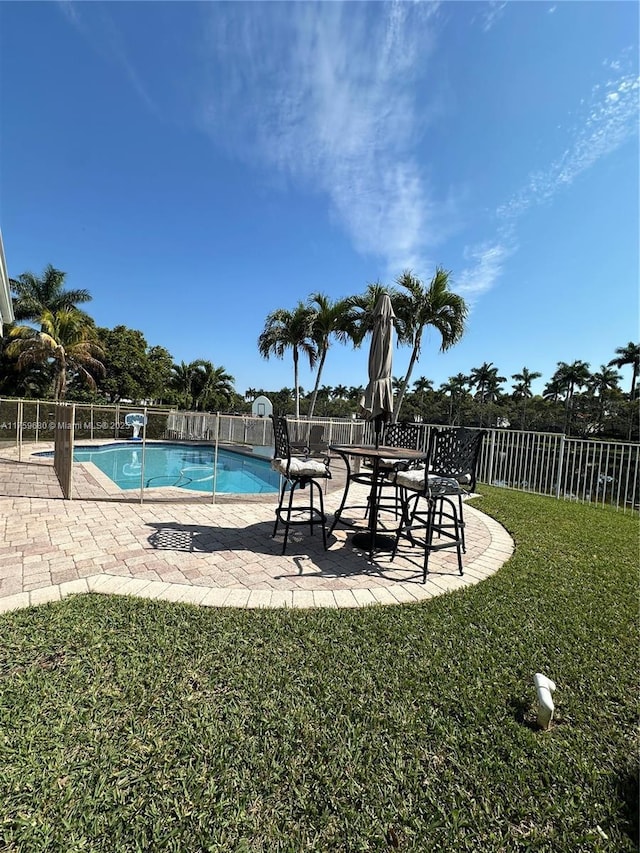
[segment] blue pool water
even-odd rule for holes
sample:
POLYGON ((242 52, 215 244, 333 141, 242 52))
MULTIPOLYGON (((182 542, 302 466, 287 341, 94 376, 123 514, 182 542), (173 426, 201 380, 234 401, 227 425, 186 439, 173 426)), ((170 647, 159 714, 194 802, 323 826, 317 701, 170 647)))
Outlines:
MULTIPOLYGON (((213 489, 214 448, 205 446, 196 447, 176 444, 155 442, 146 444, 144 454, 144 488, 151 488, 171 486, 193 491, 211 493, 213 489)), ((217 458, 216 493, 239 494, 273 493, 278 491, 279 475, 271 469, 269 461, 226 450, 219 449, 217 458)), ((86 447, 78 446, 74 448, 74 462, 92 462, 121 489, 138 489, 141 485, 143 449, 142 444, 125 443, 86 447)), ((51 452, 37 455, 53 455, 51 452)))

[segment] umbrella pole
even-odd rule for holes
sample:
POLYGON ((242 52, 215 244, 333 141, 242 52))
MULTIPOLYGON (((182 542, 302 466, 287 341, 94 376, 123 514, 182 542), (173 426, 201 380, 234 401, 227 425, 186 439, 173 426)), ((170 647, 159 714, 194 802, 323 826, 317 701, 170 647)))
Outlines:
POLYGON ((382 426, 383 421, 383 417, 381 415, 375 417, 374 422, 375 441, 375 445, 376 449, 379 447, 380 437, 382 426))

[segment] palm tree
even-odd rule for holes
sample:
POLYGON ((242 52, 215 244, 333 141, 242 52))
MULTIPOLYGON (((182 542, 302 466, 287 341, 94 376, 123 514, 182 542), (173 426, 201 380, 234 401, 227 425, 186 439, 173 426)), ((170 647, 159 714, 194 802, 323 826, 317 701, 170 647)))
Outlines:
POLYGON ((195 410, 209 410, 229 407, 234 395, 234 377, 227 373, 224 367, 215 367, 211 361, 200 359, 192 363, 195 369, 193 377, 195 388, 195 410))
POLYGON ((334 399, 346 399, 348 394, 348 390, 347 386, 343 385, 336 385, 332 391, 332 395, 334 399))
POLYGON ((565 390, 561 381, 555 376, 546 383, 542 394, 543 398, 552 402, 557 403, 563 395, 565 390))
POLYGON ((607 365, 621 368, 628 366, 632 366, 632 376, 630 392, 630 400, 634 400, 637 380, 640 372, 640 344, 636 344, 629 342, 626 346, 616 348, 617 357, 611 360, 607 365))
POLYGON ((581 360, 577 360, 570 364, 563 362, 558 362, 558 367, 551 380, 555 381, 565 394, 565 412, 564 433, 569 434, 571 423, 571 414, 573 406, 573 400, 575 389, 587 385, 590 379, 589 364, 581 360))
POLYGON ((440 351, 444 352, 460 340, 464 333, 468 308, 463 298, 449 290, 449 279, 450 273, 439 267, 426 290, 420 280, 408 270, 398 277, 397 284, 408 292, 399 294, 395 307, 400 327, 399 342, 411 344, 412 351, 408 367, 394 405, 394 421, 397 421, 404 397, 415 365, 419 358, 423 332, 426 326, 433 326, 440 333, 441 339, 440 351))
POLYGON ((588 382, 589 388, 596 396, 607 396, 608 393, 615 390, 619 390, 619 383, 622 375, 607 365, 601 365, 599 371, 592 373, 588 382))
POLYGON ((498 369, 491 363, 484 362, 479 368, 473 368, 469 378, 470 384, 476 388, 476 394, 481 404, 495 396, 499 387, 500 383, 506 381, 506 377, 498 376, 498 369))
POLYGON ((344 342, 349 338, 353 339, 354 332, 353 319, 353 310, 348 300, 344 299, 333 302, 324 294, 318 292, 311 295, 308 303, 314 314, 312 325, 312 337, 316 345, 319 359, 315 383, 309 409, 308 417, 312 419, 314 411, 322 374, 326 357, 329 349, 332 336, 336 337, 340 342, 344 342))
POLYGON ((479 368, 472 368, 469 380, 472 386, 476 387, 476 399, 478 399, 480 404, 480 427, 484 422, 485 403, 496 399, 501 391, 500 383, 506 381, 506 377, 498 376, 498 369, 491 363, 484 362, 479 368))
POLYGON ((530 371, 525 366, 520 373, 513 374, 511 378, 515 380, 521 387, 524 397, 531 398, 532 394, 531 389, 531 385, 534 380, 542 376, 541 372, 534 372, 530 371))
POLYGON ((629 398, 631 403, 628 436, 628 441, 632 439, 634 420, 634 402, 636 394, 636 385, 640 369, 640 344, 636 344, 629 342, 626 346, 616 348, 617 357, 613 359, 609 362, 609 366, 614 366, 622 368, 628 365, 632 367, 632 377, 629 398))
POLYGON ((10 279, 10 284, 14 297, 14 312, 16 321, 30 321, 41 323, 40 317, 48 310, 52 315, 59 311, 77 308, 78 304, 89 302, 92 298, 88 291, 83 289, 69 290, 63 289, 66 273, 58 270, 49 264, 45 268, 41 277, 36 276, 30 272, 23 273, 16 279, 10 279))
POLYGON ((427 378, 428 377, 421 376, 413 382, 413 389, 414 393, 417 393, 422 395, 428 391, 433 391, 433 381, 427 378))
POLYGON ((326 415, 327 411, 327 404, 333 393, 332 386, 324 384, 318 389, 316 397, 316 403, 322 403, 321 410, 323 415, 326 415))
POLYGON ((12 328, 9 335, 12 340, 7 349, 8 355, 17 357, 16 365, 19 371, 30 366, 49 366, 52 371, 53 396, 56 401, 64 401, 70 373, 75 373, 95 391, 96 382, 93 374, 104 375, 105 369, 99 358, 103 352, 97 341, 96 328, 83 312, 73 308, 66 308, 53 311, 44 308, 39 317, 41 328, 40 332, 28 326, 19 325, 12 328))
POLYGON ((381 296, 386 295, 390 297, 395 313, 395 307, 398 296, 397 291, 378 282, 368 284, 365 293, 350 297, 346 300, 350 310, 350 335, 356 347, 360 346, 368 333, 373 331, 375 320, 375 309, 381 296))
POLYGON ((522 413, 521 428, 526 430, 526 408, 527 400, 532 397, 531 385, 534 380, 542 376, 541 372, 529 371, 525 366, 520 373, 513 374, 511 378, 515 380, 515 384, 513 385, 514 393, 513 392, 514 399, 522 399, 522 413))
POLYGON ((194 408, 194 391, 195 375, 197 368, 197 362, 186 363, 182 361, 178 364, 174 364, 172 368, 172 373, 171 386, 177 392, 178 396, 181 401, 184 408, 188 410, 194 408))
POLYGON ((424 396, 426 392, 433 391, 433 382, 424 376, 422 376, 413 382, 413 392, 419 396, 419 408, 422 413, 424 406, 424 396))
POLYGON ((313 324, 314 312, 300 301, 293 311, 282 309, 277 309, 267 316, 264 328, 258 339, 258 349, 263 358, 268 359, 272 354, 279 358, 283 358, 287 348, 293 351, 295 407, 295 415, 298 419, 300 415, 300 390, 298 378, 299 370, 299 356, 301 351, 308 357, 310 368, 313 369, 317 358, 317 351, 313 337, 313 324))
POLYGON ((457 375, 449 378, 448 382, 441 385, 439 390, 449 396, 449 424, 454 425, 457 421, 459 410, 459 404, 464 395, 468 393, 468 385, 471 378, 459 372, 457 375), (458 405, 458 411, 454 412, 456 402, 458 405))
POLYGON ((592 373, 588 383, 589 391, 598 398, 598 420, 599 424, 603 424, 605 406, 615 390, 620 394, 619 383, 622 376, 608 365, 601 365, 600 370, 592 373))

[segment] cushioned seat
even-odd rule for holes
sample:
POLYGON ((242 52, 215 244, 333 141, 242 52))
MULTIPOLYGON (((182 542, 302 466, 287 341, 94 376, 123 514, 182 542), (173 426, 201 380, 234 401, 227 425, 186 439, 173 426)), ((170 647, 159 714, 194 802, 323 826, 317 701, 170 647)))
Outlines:
POLYGON ((323 462, 302 457, 291 456, 287 459, 274 458, 271 463, 272 468, 285 477, 326 477, 326 464, 323 462))
MULTIPOLYGON (((392 477, 392 482, 395 482, 398 486, 418 491, 423 489, 425 484, 425 478, 426 468, 417 469, 399 470, 392 477)), ((456 479, 452 478, 441 477, 435 474, 429 473, 428 476, 429 486, 432 491, 441 491, 444 493, 448 488, 452 493, 457 494, 460 490, 460 484, 456 479)))

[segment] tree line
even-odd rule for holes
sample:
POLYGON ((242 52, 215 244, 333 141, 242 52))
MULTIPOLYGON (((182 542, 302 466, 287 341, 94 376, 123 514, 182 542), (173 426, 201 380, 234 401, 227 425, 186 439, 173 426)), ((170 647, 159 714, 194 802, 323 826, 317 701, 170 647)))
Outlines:
POLYGON ((40 277, 28 272, 10 280, 16 322, 7 327, 0 349, 0 395, 100 403, 131 402, 174 406, 186 410, 247 412, 258 393, 269 395, 277 412, 309 416, 351 416, 358 413, 363 387, 323 386, 322 376, 333 343, 361 347, 373 329, 375 308, 382 293, 391 297, 398 344, 412 348, 405 376, 394 378, 394 419, 565 432, 569 434, 638 439, 638 374, 640 367, 640 345, 632 342, 617 348, 609 363, 592 372, 585 361, 561 362, 539 396, 532 393, 532 383, 542 375, 526 367, 511 376, 511 388, 505 388, 506 379, 491 362, 453 376, 436 388, 424 375, 412 382, 413 372, 420 359, 423 333, 428 325, 439 333, 441 351, 446 351, 463 337, 468 310, 465 300, 450 289, 450 273, 439 267, 426 285, 409 270, 401 274, 393 286, 371 283, 363 293, 335 300, 317 291, 291 309, 278 308, 268 315, 256 346, 263 358, 292 356, 293 387, 278 390, 250 389, 242 396, 236 392, 234 376, 206 359, 176 363, 167 348, 148 345, 142 332, 119 325, 112 329, 98 327, 82 307, 92 299, 88 290, 65 290, 65 274, 49 264, 40 277), (306 394, 299 384, 299 359, 304 358, 315 373, 314 387, 306 394), (629 392, 621 388, 619 368, 631 366, 632 378, 629 392))
POLYGON ((88 291, 65 289, 65 273, 48 264, 41 277, 28 272, 10 280, 15 322, 7 327, 0 350, 0 393, 6 395, 82 402, 115 403, 125 400, 207 411, 226 410, 243 399, 235 392, 233 376, 207 359, 176 363, 167 349, 161 346, 149 346, 142 332, 119 325, 112 329, 99 327, 81 307, 92 299, 88 291))
POLYGON ((441 353, 456 345, 464 334, 468 309, 464 299, 450 290, 450 273, 439 267, 427 285, 410 271, 405 271, 391 288, 378 283, 368 285, 365 293, 334 301, 319 293, 312 294, 306 302, 299 301, 293 311, 280 308, 268 315, 257 345, 262 356, 283 358, 290 350, 293 362, 293 388, 270 394, 262 389, 248 389, 249 400, 261 392, 271 397, 277 411, 306 415, 350 416, 358 412, 363 387, 321 386, 321 376, 332 341, 359 347, 373 327, 374 310, 381 294, 387 294, 392 301, 398 345, 409 345, 411 352, 405 376, 394 379, 394 419, 421 420, 436 424, 501 426, 524 430, 559 431, 569 434, 638 439, 638 407, 637 380, 640 367, 640 344, 631 342, 616 349, 612 360, 592 373, 586 361, 560 362, 541 395, 533 395, 532 383, 542 375, 525 367, 511 377, 514 383, 510 391, 502 386, 507 380, 490 361, 472 369, 468 375, 459 373, 435 390, 432 382, 423 376, 411 383, 412 374, 419 360, 424 330, 429 326, 439 332, 441 353), (317 367, 314 389, 306 396, 298 381, 299 357, 307 358, 311 370, 317 367), (621 375, 613 368, 632 367, 631 387, 627 394, 620 387, 621 375))
MULTIPOLYGON (((576 361, 570 364, 560 362, 552 378, 545 386, 541 394, 533 394, 531 384, 542 375, 525 367, 508 379, 500 375, 492 363, 484 363, 466 375, 459 373, 437 387, 426 376, 419 376, 406 391, 401 420, 422 421, 435 424, 500 427, 522 430, 557 432, 584 438, 591 437, 628 440, 638 440, 638 398, 636 390, 633 399, 619 387, 620 375, 607 364, 591 374, 585 362, 576 361), (570 376, 578 373, 580 384, 573 379, 573 390, 569 391, 570 376)), ((359 402, 364 392, 364 386, 324 385, 318 389, 314 414, 320 417, 351 417, 359 411, 359 402)), ((278 391, 250 388, 247 392, 248 401, 263 393, 271 399, 277 411, 290 412, 294 409, 294 388, 283 388, 278 391)), ((300 388, 300 409, 303 416, 309 413, 313 394, 300 388)), ((403 384, 402 378, 394 377, 392 382, 396 398, 403 384)), ((627 358, 628 346, 620 348, 614 362, 627 358)))

